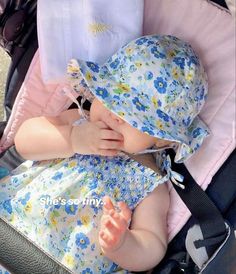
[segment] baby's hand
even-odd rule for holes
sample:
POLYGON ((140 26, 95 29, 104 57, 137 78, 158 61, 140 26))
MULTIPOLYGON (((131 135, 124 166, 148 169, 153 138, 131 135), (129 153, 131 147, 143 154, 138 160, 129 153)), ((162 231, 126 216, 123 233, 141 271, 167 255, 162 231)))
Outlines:
POLYGON ((95 122, 86 122, 78 126, 73 126, 71 134, 71 142, 72 148, 74 153, 85 154, 95 154, 105 156, 115 156, 123 147, 123 136, 119 133, 115 131, 110 129, 105 123, 101 121, 95 122))
POLYGON ((103 211, 103 215, 101 219, 101 228, 99 234, 99 242, 103 251, 106 252, 110 252, 114 251, 120 247, 123 243, 127 232, 130 219, 132 213, 125 202, 119 202, 118 205, 120 209, 120 213, 115 209, 113 204, 111 200, 107 195, 103 199, 104 204, 103 211))

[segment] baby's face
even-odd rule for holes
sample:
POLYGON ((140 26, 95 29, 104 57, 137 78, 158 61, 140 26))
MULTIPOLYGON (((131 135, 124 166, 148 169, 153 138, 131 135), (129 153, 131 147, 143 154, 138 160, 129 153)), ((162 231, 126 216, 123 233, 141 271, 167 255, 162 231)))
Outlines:
POLYGON ((123 149, 122 150, 129 153, 135 153, 151 147, 157 143, 158 139, 151 136, 138 130, 130 125, 119 117, 107 109, 99 100, 95 98, 91 106, 90 113, 90 122, 102 121, 106 123, 108 127, 117 132, 123 135, 124 139, 123 149))

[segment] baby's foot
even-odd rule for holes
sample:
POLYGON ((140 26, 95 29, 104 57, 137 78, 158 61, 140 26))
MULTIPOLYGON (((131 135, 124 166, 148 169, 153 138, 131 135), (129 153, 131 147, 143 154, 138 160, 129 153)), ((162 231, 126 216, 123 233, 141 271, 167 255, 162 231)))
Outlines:
POLYGON ((105 253, 114 251, 118 249, 123 244, 126 234, 128 230, 129 223, 132 213, 125 202, 119 202, 118 204, 120 211, 118 212, 115 208, 111 200, 108 196, 105 196, 103 200, 104 204, 103 211, 103 215, 101 219, 101 228, 99 234, 99 242, 102 249, 105 253))

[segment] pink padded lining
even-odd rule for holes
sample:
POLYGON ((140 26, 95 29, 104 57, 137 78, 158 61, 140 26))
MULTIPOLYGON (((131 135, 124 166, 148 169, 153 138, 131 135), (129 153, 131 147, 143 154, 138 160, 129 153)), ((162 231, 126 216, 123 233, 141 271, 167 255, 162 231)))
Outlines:
MULTIPOLYGON (((208 74, 209 82, 209 96, 206 104, 201 114, 202 119, 207 123, 211 130, 211 134, 204 143, 200 150, 185 163, 187 167, 197 182, 205 189, 211 181, 211 179, 233 150, 235 147, 235 99, 235 36, 234 21, 230 14, 225 10, 205 0, 145 0, 144 23, 144 34, 171 34, 190 42, 203 61, 208 74)), ((0 144, 2 150, 13 144, 14 135, 22 122, 27 118, 42 115, 56 115, 63 110, 67 109, 71 102, 65 96, 61 94, 62 85, 44 85, 41 79, 40 68, 38 54, 37 52, 29 69, 23 85, 18 95, 9 121, 0 144)), ((190 213, 180 199, 170 184, 171 204, 168 219, 168 225, 169 241, 176 235, 190 217, 190 213)))
MULTIPOLYGON (((225 10, 204 0, 146 0, 145 4, 144 27, 144 34, 171 34, 189 42, 199 55, 202 60, 208 74, 209 82, 209 95, 206 103, 201 113, 202 118, 211 129, 211 134, 206 140, 200 150, 186 162, 186 166, 197 182, 201 185, 203 189, 206 189, 212 178, 217 171, 231 153, 235 147, 235 73, 235 30, 234 21, 230 14, 225 10)), ((190 216, 190 213, 176 193, 170 185, 171 203, 168 220, 169 236, 170 241, 184 225, 190 216)))

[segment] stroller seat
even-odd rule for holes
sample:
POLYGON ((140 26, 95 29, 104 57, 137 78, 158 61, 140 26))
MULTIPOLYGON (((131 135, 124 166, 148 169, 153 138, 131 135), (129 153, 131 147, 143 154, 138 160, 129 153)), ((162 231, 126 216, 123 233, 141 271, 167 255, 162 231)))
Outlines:
MULTIPOLYGON (((146 0, 144 14, 144 34, 171 34, 190 42, 203 61, 208 73, 209 81, 209 95, 208 100, 201 114, 201 118, 210 126, 212 136, 208 138, 201 149, 190 159, 185 164, 195 181, 201 185, 204 190, 208 187, 207 192, 217 206, 225 217, 235 228, 235 218, 234 216, 236 191, 234 182, 236 181, 235 176, 233 176, 233 167, 235 163, 235 134, 234 129, 235 125, 232 121, 235 116, 234 103, 235 105, 235 62, 235 47, 233 43, 235 38, 234 23, 232 18, 227 10, 208 1, 202 0, 183 1, 177 0, 174 2, 170 0, 146 0), (210 184, 214 180, 214 184, 210 184)), ((169 236, 170 245, 166 256, 160 266, 155 269, 153 273, 170 273, 176 266, 172 264, 177 262, 177 257, 182 259, 187 231, 194 222, 194 220, 189 218, 191 214, 176 193, 174 189, 170 185, 170 192, 172 196, 170 213, 168 218, 169 236), (170 272, 166 272, 168 267, 170 272), (179 257, 175 254, 180 254, 179 257)), ((14 119, 7 125, 1 143, 5 148, 13 144, 13 138, 12 131, 16 125, 22 121, 15 123, 14 119)), ((33 79, 34 68, 32 64, 39 64, 36 53, 27 74, 24 89, 22 87, 20 91, 24 95, 27 90, 26 83, 33 79)), ((58 104, 57 108, 53 109, 53 115, 57 115, 58 112, 69 107, 70 102, 67 101, 62 104, 58 104)), ((13 263, 9 262, 8 267, 17 272, 17 266, 13 263)), ((17 113, 20 107, 19 104, 13 106, 13 112, 17 113)), ((5 155, 9 156, 6 151, 3 156, 0 163, 9 167, 3 159, 5 155)), ((38 83, 43 84, 38 74, 38 83)), ((224 272, 234 274, 233 272, 224 272)))

